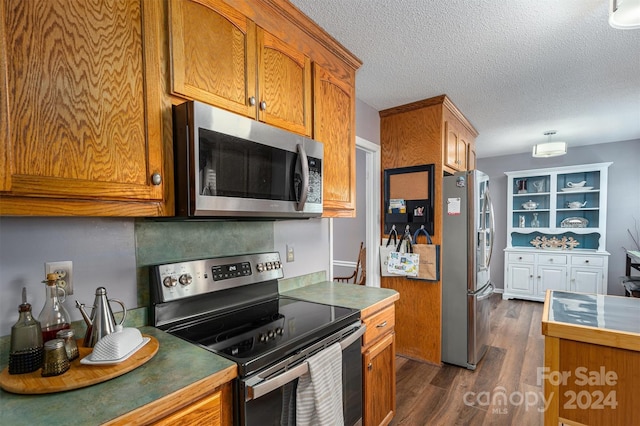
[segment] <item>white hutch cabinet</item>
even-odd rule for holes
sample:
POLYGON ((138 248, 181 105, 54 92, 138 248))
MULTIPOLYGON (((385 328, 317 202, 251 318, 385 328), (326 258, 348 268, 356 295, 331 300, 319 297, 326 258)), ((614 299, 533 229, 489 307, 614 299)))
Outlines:
POLYGON ((608 168, 612 162, 596 164, 507 172, 507 246, 505 250, 505 268, 504 299, 518 298, 543 302, 547 289, 605 294, 607 287, 608 261, 609 253, 605 250, 606 238, 607 177, 608 168))

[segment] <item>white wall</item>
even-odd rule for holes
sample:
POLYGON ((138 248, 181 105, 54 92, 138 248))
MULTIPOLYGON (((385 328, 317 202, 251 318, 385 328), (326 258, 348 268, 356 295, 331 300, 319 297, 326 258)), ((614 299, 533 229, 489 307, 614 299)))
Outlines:
POLYGON ((634 218, 640 222, 640 140, 620 142, 594 145, 582 147, 569 147, 568 152, 565 156, 543 159, 533 158, 529 153, 477 159, 477 167, 489 175, 491 180, 492 196, 496 217, 495 254, 491 266, 491 278, 498 288, 504 288, 504 258, 503 251, 506 246, 506 208, 507 179, 503 172, 510 171, 605 162, 614 162, 609 169, 608 180, 609 181, 607 211, 607 236, 606 249, 611 255, 609 259, 608 294, 623 295, 624 291, 617 278, 624 274, 624 270, 626 255, 623 247, 631 248, 633 243, 626 230, 634 227, 634 218))
POLYGON ((329 271, 329 219, 311 219, 307 220, 287 221, 274 221, 274 250, 280 252, 284 268, 284 278, 290 278, 320 271, 329 271), (294 262, 286 262, 286 244, 293 244, 295 258, 294 262))
POLYGON ((136 264, 134 233, 134 219, 108 218, 80 218, 8 217, 0 217, 0 336, 10 334, 10 328, 17 321, 22 287, 27 288, 29 302, 36 319, 45 302, 44 263, 50 261, 73 261, 74 292, 64 304, 73 321, 80 320, 81 316, 73 301, 77 300, 91 306, 95 298, 95 289, 102 286, 108 289, 110 297, 122 300, 127 307, 137 307, 136 264))

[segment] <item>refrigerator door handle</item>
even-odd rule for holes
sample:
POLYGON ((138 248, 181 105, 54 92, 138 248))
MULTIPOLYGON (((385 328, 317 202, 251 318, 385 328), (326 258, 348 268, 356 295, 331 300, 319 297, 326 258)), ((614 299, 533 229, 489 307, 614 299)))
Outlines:
POLYGON ((477 301, 480 301, 486 299, 491 296, 494 292, 495 288, 493 284, 489 283, 486 287, 485 291, 481 292, 477 297, 477 301))
POLYGON ((485 192, 486 202, 488 206, 489 214, 490 218, 489 231, 490 244, 489 253, 487 261, 487 266, 489 265, 491 260, 494 246, 494 234, 495 230, 494 211, 492 203, 488 188, 485 192))

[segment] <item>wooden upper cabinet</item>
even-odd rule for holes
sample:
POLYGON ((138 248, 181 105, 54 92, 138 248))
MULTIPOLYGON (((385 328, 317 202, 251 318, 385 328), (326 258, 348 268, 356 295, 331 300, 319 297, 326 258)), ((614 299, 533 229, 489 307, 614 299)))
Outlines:
POLYGON ((475 139, 477 136, 477 132, 464 116, 445 95, 444 97, 438 97, 443 99, 442 109, 444 125, 443 136, 443 168, 446 172, 453 173, 456 171, 465 171, 475 168, 475 139))
POLYGON ((0 75, 0 129, 3 139, 0 157, 0 214, 31 215, 162 215, 164 191, 162 123, 157 42, 154 21, 157 17, 155 3, 138 0, 116 0, 109 2, 54 0, 43 2, 8 0, 1 2, 0 64, 2 71, 0 75))
POLYGON ((462 171, 467 170, 467 148, 468 144, 464 132, 451 121, 447 120, 445 124, 444 159, 444 164, 445 166, 457 171, 462 171))
POLYGON ((312 121, 311 110, 311 62, 310 58, 280 40, 265 30, 258 28, 258 87, 259 91, 258 116, 260 121, 304 135, 311 136, 311 125, 312 121))
POLYGON ((450 121, 445 121, 444 126, 445 127, 444 132, 445 136, 444 145, 444 165, 452 168, 458 170, 458 157, 457 159, 458 149, 459 137, 457 129, 454 127, 450 121))
POLYGON ((344 80, 338 78, 321 66, 314 64, 314 91, 314 139, 324 143, 323 196, 324 217, 355 217, 355 190, 356 186, 355 155, 355 137, 354 110, 355 106, 354 87, 344 80))
POLYGON ((467 164, 468 170, 471 170, 476 169, 477 165, 477 161, 475 145, 475 141, 471 140, 473 141, 469 143, 467 147, 467 164))
POLYGON ((256 118, 256 84, 257 80, 256 27, 254 23, 239 12, 218 0, 209 0, 200 2, 184 0, 177 0, 169 2, 169 28, 171 44, 171 64, 172 92, 177 95, 211 104, 247 116, 256 118))
POLYGON ((172 91, 176 95, 205 102, 306 136, 311 136, 311 62, 310 58, 265 30, 240 12, 220 0, 173 0, 170 4, 169 26, 170 30, 172 91))

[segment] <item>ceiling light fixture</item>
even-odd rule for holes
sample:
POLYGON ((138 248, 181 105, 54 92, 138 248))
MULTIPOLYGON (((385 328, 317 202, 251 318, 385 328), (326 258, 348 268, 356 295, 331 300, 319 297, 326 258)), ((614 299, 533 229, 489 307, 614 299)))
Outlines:
POLYGON ((551 137, 556 134, 556 131, 548 131, 543 134, 548 136, 548 142, 534 145, 532 153, 532 156, 536 158, 544 158, 565 155, 567 152, 567 142, 551 142, 551 137))
POLYGON ((611 27, 618 29, 636 29, 640 28, 640 0, 610 0, 609 15, 609 23, 611 27))

